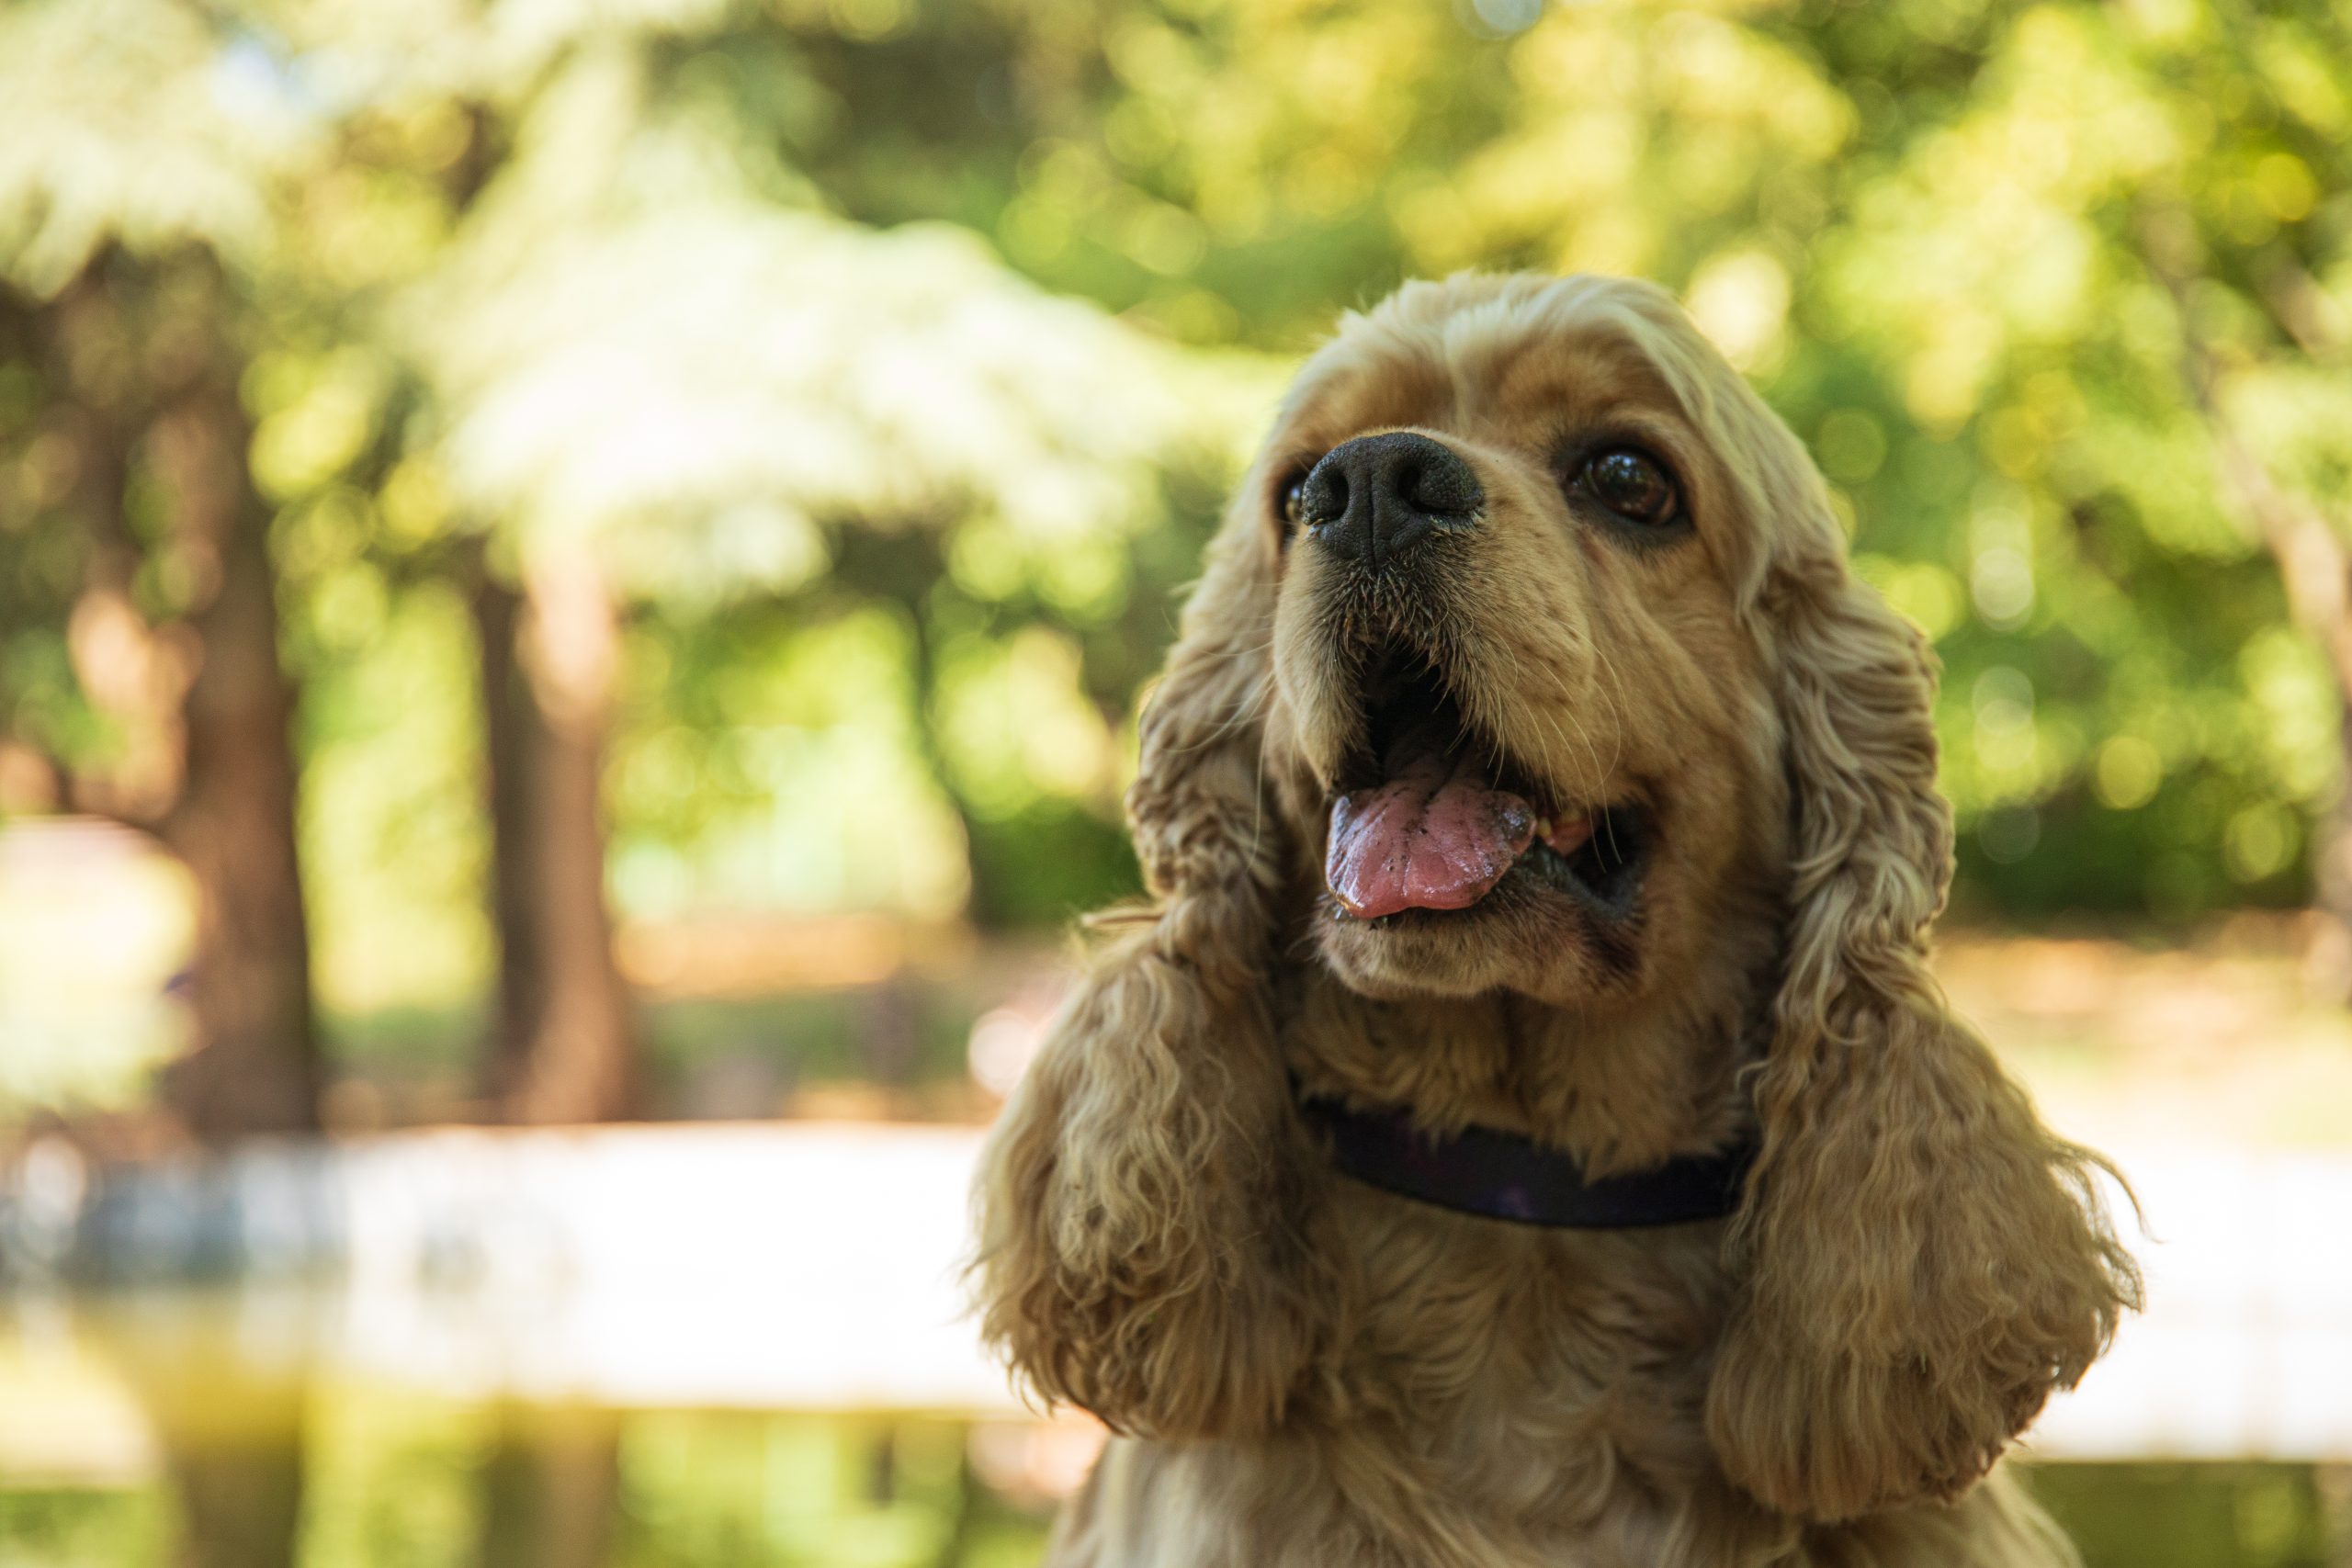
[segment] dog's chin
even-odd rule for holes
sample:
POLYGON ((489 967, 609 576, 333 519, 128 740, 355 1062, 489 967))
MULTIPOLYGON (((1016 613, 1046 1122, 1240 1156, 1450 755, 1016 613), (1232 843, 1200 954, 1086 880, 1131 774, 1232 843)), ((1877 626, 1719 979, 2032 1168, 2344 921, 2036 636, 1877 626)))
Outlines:
POLYGON ((1355 919, 1333 898, 1324 898, 1314 935, 1325 964, 1349 988, 1381 1000, 1410 997, 1476 997, 1499 988, 1562 1005, 1634 992, 1642 978, 1642 914, 1637 907, 1623 915, 1598 915, 1583 894, 1561 888, 1541 870, 1516 864, 1483 899, 1464 909, 1408 909, 1375 919, 1355 919))

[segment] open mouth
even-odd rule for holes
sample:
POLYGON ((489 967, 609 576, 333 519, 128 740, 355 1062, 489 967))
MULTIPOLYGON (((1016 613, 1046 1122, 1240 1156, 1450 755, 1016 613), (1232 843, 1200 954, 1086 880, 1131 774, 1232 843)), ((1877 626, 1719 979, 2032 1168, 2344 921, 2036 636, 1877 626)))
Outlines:
POLYGON ((1347 917, 1378 922, 1408 911, 1456 911, 1473 909, 1507 881, 1527 879, 1567 895, 1596 917, 1619 919, 1631 913, 1654 837, 1653 818, 1637 801, 1594 804, 1566 801, 1515 763, 1496 741, 1475 729, 1438 671, 1417 650, 1392 646, 1367 663, 1362 742, 1343 772, 1341 791, 1332 802, 1326 864, 1326 882, 1347 917))

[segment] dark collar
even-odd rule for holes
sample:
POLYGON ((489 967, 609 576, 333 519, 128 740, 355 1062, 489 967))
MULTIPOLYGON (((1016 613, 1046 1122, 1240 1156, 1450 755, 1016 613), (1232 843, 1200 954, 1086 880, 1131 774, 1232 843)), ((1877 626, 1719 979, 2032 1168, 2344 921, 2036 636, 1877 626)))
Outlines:
POLYGON ((1451 1138, 1439 1138, 1418 1127, 1404 1110, 1355 1111, 1332 1099, 1301 1094, 1298 1102, 1309 1123, 1326 1134, 1333 1163, 1343 1174, 1389 1192, 1462 1213, 1539 1225, 1570 1228, 1624 1228, 1669 1224, 1728 1216, 1738 1205, 1742 1181, 1756 1151, 1750 1141, 1711 1154, 1679 1156, 1651 1169, 1587 1179, 1573 1156, 1519 1134, 1474 1124, 1451 1138))

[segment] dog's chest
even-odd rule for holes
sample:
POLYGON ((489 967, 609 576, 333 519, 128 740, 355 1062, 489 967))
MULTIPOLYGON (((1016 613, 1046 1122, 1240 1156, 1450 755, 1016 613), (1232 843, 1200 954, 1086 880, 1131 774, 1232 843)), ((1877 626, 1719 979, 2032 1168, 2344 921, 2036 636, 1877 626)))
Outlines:
POLYGON ((1464 1218, 1363 1190, 1333 1195, 1347 1248, 1340 1286, 1347 1299, 1330 1364, 1283 1431, 1260 1440, 1170 1444, 1118 1442, 1064 1528, 1054 1568, 1194 1568, 1246 1562, 1259 1568, 1412 1568, 1472 1562, 1498 1568, 1618 1568, 1694 1560, 1669 1540, 1678 1510, 1659 1499, 1690 1497, 1721 1485, 1701 1427, 1706 1362, 1723 1309, 1713 1226, 1614 1235, 1550 1231, 1464 1218))
POLYGON ((1707 1361, 1724 1310, 1715 1224, 1617 1232, 1553 1230, 1472 1219, 1368 1193, 1349 1196, 1351 1284, 1363 1325, 1342 1350, 1338 1380, 1364 1418, 1390 1426, 1434 1485, 1456 1495, 1481 1494, 1504 1513, 1529 1520, 1557 1513, 1565 1522, 1588 1521, 1623 1484, 1689 1480, 1710 1464, 1701 1424, 1707 1361))

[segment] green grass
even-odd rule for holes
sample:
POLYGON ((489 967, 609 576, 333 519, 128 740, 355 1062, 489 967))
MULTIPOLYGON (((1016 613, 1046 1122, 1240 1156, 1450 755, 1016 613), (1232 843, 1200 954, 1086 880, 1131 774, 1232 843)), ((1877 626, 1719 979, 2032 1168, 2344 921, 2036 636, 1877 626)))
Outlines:
MULTIPOLYGON (((945 1421, 701 1413, 638 1414, 610 1423, 616 1464, 605 1560, 610 1568, 1012 1568, 1037 1561, 1048 1518, 994 1495, 972 1477, 959 1425, 945 1421)), ((2082 1548, 2086 1568, 2339 1568, 2352 1554, 2352 1471, 2284 1463, 2035 1464, 2026 1479, 2082 1548)), ((313 1419, 308 1438, 300 1568, 472 1568, 479 1550, 499 1432, 530 1453, 533 1442, 473 1410, 404 1411, 394 1418, 313 1419)), ((0 1476, 0 1562, 10 1568, 172 1568, 179 1509, 165 1480, 115 1486, 15 1486, 0 1476)))
POLYGON ((2352 1471, 2285 1463, 2178 1463, 2036 1464, 2026 1472, 2030 1486, 2075 1539, 2089 1568, 2335 1568, 2352 1559, 2352 1471))

